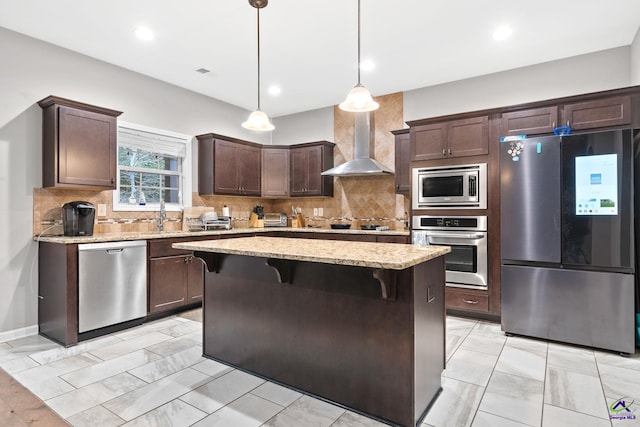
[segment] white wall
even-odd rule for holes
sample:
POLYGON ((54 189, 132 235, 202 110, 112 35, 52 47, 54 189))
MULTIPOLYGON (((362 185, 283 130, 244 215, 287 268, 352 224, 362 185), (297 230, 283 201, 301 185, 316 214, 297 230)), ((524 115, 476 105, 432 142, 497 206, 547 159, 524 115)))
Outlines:
POLYGON ((631 64, 631 75, 630 77, 631 85, 640 85, 640 28, 639 28, 632 43, 631 48, 630 60, 631 64))
POLYGON ((273 132, 273 143, 279 145, 290 145, 300 143, 318 141, 324 140, 334 142, 334 118, 333 107, 329 107, 296 114, 274 118, 273 121, 275 128, 273 132))
POLYGON ((122 111, 121 120, 192 135, 213 132, 263 143, 270 141, 270 136, 245 130, 240 125, 249 115, 249 111, 108 64, 19 34, 0 27, 0 126, 0 342, 10 339, 14 336, 37 331, 37 244, 32 241, 33 205, 33 187, 41 187, 41 108, 35 103, 49 94, 122 111))
POLYGON ((632 85, 630 78, 630 46, 622 47, 512 70, 404 92, 404 120, 408 121, 444 115, 504 106, 624 87, 632 85))

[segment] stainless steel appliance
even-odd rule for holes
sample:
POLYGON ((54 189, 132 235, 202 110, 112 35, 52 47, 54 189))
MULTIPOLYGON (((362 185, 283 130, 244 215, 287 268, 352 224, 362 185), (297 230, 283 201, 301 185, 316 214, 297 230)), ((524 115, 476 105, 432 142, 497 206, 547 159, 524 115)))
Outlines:
POLYGON ((63 205, 63 227, 65 236, 92 236, 94 227, 95 215, 95 207, 92 203, 83 201, 73 201, 63 205))
POLYGON ((198 218, 186 218, 188 230, 191 231, 200 231, 220 229, 231 229, 231 218, 229 217, 218 216, 214 219, 209 218, 203 219, 202 217, 198 218))
POLYGON ((264 227, 286 227, 288 224, 288 219, 286 213, 264 213, 264 217, 263 219, 264 223, 264 227))
POLYGON ((486 290, 488 286, 487 216, 467 216, 445 217, 422 215, 424 216, 414 216, 412 222, 412 244, 451 246, 451 252, 445 256, 446 286, 486 290))
POLYGON ((635 348, 634 327, 634 287, 633 162, 632 130, 616 130, 607 132, 509 140, 500 143, 501 195, 501 321, 504 332, 526 335, 633 354, 635 348))
POLYGON ((78 332, 81 333, 120 323, 145 317, 147 312, 147 298, 146 241, 131 241, 85 244, 78 244, 78 332))
POLYGON ((412 209, 487 209, 487 167, 486 163, 477 164, 459 165, 442 167, 414 168, 412 172, 412 209))

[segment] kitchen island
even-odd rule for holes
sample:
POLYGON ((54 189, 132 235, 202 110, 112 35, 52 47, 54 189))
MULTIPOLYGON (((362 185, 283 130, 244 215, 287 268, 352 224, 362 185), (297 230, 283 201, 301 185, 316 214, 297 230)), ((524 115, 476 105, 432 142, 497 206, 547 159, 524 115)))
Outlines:
POLYGON ((441 390, 440 376, 445 364, 444 255, 451 250, 447 247, 406 245, 362 242, 326 241, 272 237, 247 237, 227 240, 200 241, 174 244, 175 248, 191 250, 205 261, 207 267, 203 307, 203 351, 206 356, 394 425, 416 426, 441 390))

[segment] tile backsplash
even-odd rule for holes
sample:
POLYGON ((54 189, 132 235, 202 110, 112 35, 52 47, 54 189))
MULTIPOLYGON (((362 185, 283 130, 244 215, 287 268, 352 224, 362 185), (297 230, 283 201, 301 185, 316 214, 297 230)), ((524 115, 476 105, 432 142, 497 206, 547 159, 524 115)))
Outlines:
MULTIPOLYGON (((354 228, 364 224, 375 224, 397 229, 404 228, 405 212, 409 212, 409 198, 395 193, 395 176, 379 176, 375 177, 361 177, 335 178, 333 198, 321 197, 278 199, 232 196, 199 196, 195 191, 192 201, 193 206, 210 206, 220 214, 224 205, 229 206, 234 228, 248 227, 248 219, 255 204, 264 206, 266 212, 282 212, 290 214, 292 206, 301 208, 308 224, 326 227, 335 222, 351 222, 354 228), (314 216, 314 208, 322 208, 322 215, 314 216)), ((59 189, 35 188, 34 193, 34 235, 45 234, 62 234, 62 207, 65 203, 77 200, 89 201, 95 205, 106 204, 106 217, 96 217, 94 234, 121 232, 136 232, 155 231, 158 212, 129 212, 112 210, 112 191, 65 190, 59 189)), ((394 171, 395 151, 394 135, 389 131, 403 128, 402 93, 375 97, 380 106, 375 112, 375 150, 372 154, 376 160, 394 171)), ((353 146, 354 124, 353 114, 341 110, 336 106, 334 110, 334 164, 338 165, 353 158, 353 146)), ((182 212, 167 212, 166 231, 182 230, 182 212)))

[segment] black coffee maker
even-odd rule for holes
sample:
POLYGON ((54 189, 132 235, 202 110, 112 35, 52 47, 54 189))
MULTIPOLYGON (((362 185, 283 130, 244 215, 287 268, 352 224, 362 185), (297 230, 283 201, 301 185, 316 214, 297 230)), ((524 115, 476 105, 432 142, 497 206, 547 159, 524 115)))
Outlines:
POLYGON ((85 201, 73 201, 63 205, 63 216, 64 236, 92 236, 93 232, 95 215, 95 208, 93 204, 85 201))

